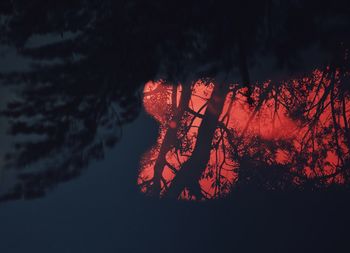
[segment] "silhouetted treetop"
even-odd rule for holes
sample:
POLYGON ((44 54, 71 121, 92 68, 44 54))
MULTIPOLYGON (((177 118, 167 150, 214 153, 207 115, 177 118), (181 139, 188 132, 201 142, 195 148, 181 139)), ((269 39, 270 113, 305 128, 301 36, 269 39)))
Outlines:
POLYGON ((262 54, 275 58, 280 63, 295 67, 301 64, 300 58, 311 47, 318 47, 318 53, 323 54, 331 53, 333 58, 336 49, 349 43, 348 33, 349 29, 348 5, 346 1, 326 2, 309 1, 305 3, 300 1, 224 1, 219 3, 210 0, 198 2, 192 1, 103 1, 89 0, 61 1, 49 4, 41 0, 29 3, 22 1, 11 1, 12 4, 2 4, 11 7, 12 11, 8 16, 3 33, 10 44, 15 43, 20 49, 32 35, 52 33, 59 34, 64 37, 67 32, 80 33, 75 39, 46 48, 39 52, 24 50, 28 55, 47 58, 70 56, 72 53, 85 55, 105 51, 107 55, 101 54, 105 68, 110 63, 119 71, 128 70, 128 72, 139 71, 150 75, 161 74, 172 76, 176 79, 198 71, 200 76, 212 76, 224 71, 230 71, 238 67, 241 74, 262 54), (144 69, 142 72, 138 65, 142 65, 144 69), (152 71, 147 69, 153 67, 152 71))

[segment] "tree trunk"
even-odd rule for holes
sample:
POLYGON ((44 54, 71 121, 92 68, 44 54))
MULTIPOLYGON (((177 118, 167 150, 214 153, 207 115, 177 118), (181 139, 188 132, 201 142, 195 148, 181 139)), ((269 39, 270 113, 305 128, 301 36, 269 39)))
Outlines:
POLYGON ((178 108, 176 105, 177 102, 176 99, 177 86, 174 86, 172 97, 173 108, 174 112, 173 116, 172 121, 176 123, 175 127, 168 127, 162 143, 160 149, 157 159, 155 163, 154 170, 153 184, 151 190, 151 196, 160 196, 161 186, 161 177, 167 162, 166 159, 166 155, 174 146, 176 142, 177 138, 177 132, 180 125, 182 116, 184 112, 188 106, 191 96, 191 85, 183 85, 178 108))
POLYGON ((208 106, 199 129, 198 132, 197 139, 194 150, 190 158, 185 162, 176 175, 168 189, 164 194, 164 198, 178 198, 182 191, 186 188, 198 199, 202 198, 202 195, 199 183, 200 178, 206 167, 209 161, 213 137, 218 124, 218 121, 225 102, 225 97, 228 92, 228 85, 224 85, 216 84, 211 97, 209 101, 208 106))

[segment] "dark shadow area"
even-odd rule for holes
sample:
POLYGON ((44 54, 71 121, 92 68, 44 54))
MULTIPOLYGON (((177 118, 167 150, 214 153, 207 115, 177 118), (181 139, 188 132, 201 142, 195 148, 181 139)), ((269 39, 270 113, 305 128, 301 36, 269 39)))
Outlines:
POLYGON ((348 196, 349 192, 343 190, 329 190, 325 192, 284 192, 266 193, 259 191, 244 191, 234 192, 231 198, 224 200, 217 200, 204 203, 184 203, 154 202, 148 203, 151 207, 143 209, 150 219, 144 220, 142 224, 152 229, 152 236, 146 238, 150 244, 149 252, 159 247, 158 251, 173 252, 210 252, 214 251, 225 252, 296 252, 312 252, 347 251, 349 247, 347 240, 349 221, 348 213, 349 209, 348 196))

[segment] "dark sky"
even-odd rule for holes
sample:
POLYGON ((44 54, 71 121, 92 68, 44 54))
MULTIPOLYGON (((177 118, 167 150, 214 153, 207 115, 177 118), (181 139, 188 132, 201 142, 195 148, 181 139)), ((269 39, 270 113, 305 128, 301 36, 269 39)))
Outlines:
POLYGON ((117 249, 139 247, 137 244, 148 243, 140 240, 144 235, 145 239, 150 236, 142 227, 142 220, 147 219, 136 200, 135 184, 140 155, 147 150, 149 146, 156 138, 154 123, 147 115, 143 114, 135 122, 126 126, 122 140, 116 147, 108 152, 104 160, 100 162, 95 162, 85 171, 84 175, 73 181, 59 185, 46 198, 30 201, 17 201, 0 205, 0 252, 25 252, 29 249, 34 252, 121 252, 117 249), (139 242, 135 244, 136 237, 139 242), (129 219, 138 219, 133 221, 129 219))
MULTIPOLYGON (((137 199, 138 195, 136 191, 136 180, 140 157, 156 139, 157 133, 156 123, 143 112, 136 121, 124 127, 123 137, 116 147, 106 153, 105 158, 101 161, 92 163, 84 172, 82 176, 75 180, 61 184, 50 192, 45 198, 29 201, 18 201, 0 204, 0 252, 9 253, 28 252, 135 252, 132 248, 137 248, 137 252, 143 252, 142 245, 147 244, 147 240, 151 235, 142 228, 142 221, 148 217, 144 214, 137 199)), ((1 47, 0 67, 2 72, 17 70, 25 70, 28 66, 28 62, 19 57, 13 49, 1 47)), ((12 138, 6 134, 7 121, 2 118, 0 122, 0 134, 1 138, 0 151, 1 156, 10 148, 12 138)), ((1 109, 13 94, 9 88, 1 87, 1 109)), ((1 187, 7 184, 6 180, 11 180, 7 173, 3 173, 2 158, 1 158, 0 179, 2 183, 1 187)))

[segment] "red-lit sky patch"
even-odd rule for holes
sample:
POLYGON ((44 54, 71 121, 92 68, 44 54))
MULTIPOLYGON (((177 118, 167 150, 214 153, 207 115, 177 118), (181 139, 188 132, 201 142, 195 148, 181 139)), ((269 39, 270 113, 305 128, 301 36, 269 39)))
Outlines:
MULTIPOLYGON (((203 198, 216 198, 227 194, 239 180, 243 180, 244 166, 253 167, 278 167, 291 177, 293 184, 300 184, 311 179, 317 179, 321 182, 330 183, 342 183, 344 179, 343 168, 346 164, 349 151, 346 135, 348 131, 349 107, 349 99, 339 87, 339 73, 335 72, 315 70, 309 77, 287 81, 278 84, 268 81, 253 88, 251 96, 253 104, 247 103, 246 91, 237 85, 231 85, 231 91, 227 93, 225 98, 212 98, 226 100, 213 138, 209 161, 199 182, 203 198)), ((198 130, 205 114, 216 108, 208 106, 208 102, 211 97, 214 84, 199 80, 190 87, 183 87, 179 84, 171 85, 161 81, 156 82, 150 81, 144 86, 144 97, 143 101, 146 111, 160 123, 159 135, 155 145, 145 154, 142 160, 138 182, 142 191, 151 195, 156 192, 161 196, 168 190, 181 167, 190 157, 196 145, 198 130), (188 103, 183 109, 180 105, 184 90, 189 88, 191 93, 188 103), (153 190, 157 184, 157 179, 160 186, 159 192, 153 190), (160 172, 162 177, 156 178, 155 170, 160 172), (180 111, 182 115, 176 117, 180 111)), ((185 188, 179 198, 185 199, 195 199, 189 190, 185 188)))

